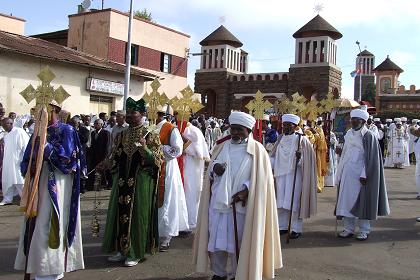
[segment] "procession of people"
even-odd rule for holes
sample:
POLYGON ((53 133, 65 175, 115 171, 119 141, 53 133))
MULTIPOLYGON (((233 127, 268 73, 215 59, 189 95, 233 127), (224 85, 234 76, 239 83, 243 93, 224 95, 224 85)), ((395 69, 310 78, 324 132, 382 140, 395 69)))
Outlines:
POLYGON ((2 180, 3 206, 11 204, 20 196, 20 205, 25 212, 14 267, 37 279, 62 279, 66 273, 84 268, 80 206, 81 192, 110 189, 102 245, 103 251, 109 255, 108 260, 130 268, 145 260, 147 254, 163 253, 171 249, 171 240, 177 237, 193 235, 193 262, 197 272, 213 271, 213 279, 272 279, 283 264, 280 236, 286 236, 286 242, 304 237, 304 221, 315 216, 318 212, 317 201, 325 187, 337 187, 334 218, 343 221, 343 230, 336 234, 338 238, 355 238, 359 241, 367 241, 372 231, 371 221, 390 214, 384 167, 400 169, 416 163, 415 175, 418 194, 420 200, 420 164, 419 123, 414 118, 409 126, 404 118, 397 118, 383 125, 380 118, 373 118, 366 110, 355 108, 350 111, 350 127, 340 142, 325 115, 310 120, 297 113, 283 113, 274 124, 266 113, 260 120, 246 112, 232 111, 225 121, 191 112, 186 120, 182 113, 175 118, 169 104, 152 107, 145 99, 135 100, 128 97, 125 110, 99 115, 71 115, 62 109, 62 105, 52 101, 34 109, 31 115, 2 118, 1 151, 3 155, 2 180), (31 132, 27 127, 29 122, 34 125, 31 132), (48 117, 40 117, 43 109, 48 117))

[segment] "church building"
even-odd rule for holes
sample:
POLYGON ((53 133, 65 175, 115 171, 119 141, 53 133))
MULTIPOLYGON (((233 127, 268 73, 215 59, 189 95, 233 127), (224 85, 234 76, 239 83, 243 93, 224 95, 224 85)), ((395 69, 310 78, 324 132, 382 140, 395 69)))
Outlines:
POLYGON ((244 106, 252 99, 258 89, 264 93, 264 98, 272 102, 285 95, 289 96, 297 92, 309 99, 314 98, 321 99, 331 92, 338 98, 341 93, 341 71, 337 64, 337 40, 343 37, 341 33, 319 15, 317 15, 292 35, 295 39, 295 60, 288 70, 271 73, 248 73, 248 53, 242 49, 243 43, 227 29, 222 25, 200 42, 202 55, 201 64, 195 75, 195 92, 201 94, 202 102, 205 107, 203 111, 207 115, 224 118, 233 110, 245 110, 244 106))

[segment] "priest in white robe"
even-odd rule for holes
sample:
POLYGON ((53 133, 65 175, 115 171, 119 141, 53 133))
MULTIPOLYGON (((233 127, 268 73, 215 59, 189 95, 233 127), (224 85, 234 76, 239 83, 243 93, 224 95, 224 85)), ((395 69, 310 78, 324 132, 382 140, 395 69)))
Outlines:
POLYGON ((209 173, 206 177, 200 203, 199 216, 194 243, 194 262, 197 272, 206 272, 210 258, 210 267, 214 274, 212 280, 225 279, 231 277, 242 280, 273 279, 275 270, 282 267, 280 239, 278 229, 273 176, 271 175, 269 157, 263 146, 252 138, 251 132, 256 120, 248 114, 241 112, 232 112, 229 118, 232 139, 215 147, 209 167, 209 173), (232 203, 235 203, 237 211, 237 234, 239 249, 235 245, 235 233, 232 203), (231 271, 227 271, 229 258, 231 271), (239 259, 236 258, 236 248, 239 252, 239 259))
POLYGON ((192 230, 196 228, 199 201, 203 183, 204 168, 205 162, 210 160, 210 155, 203 135, 201 131, 198 127, 198 121, 194 120, 192 122, 187 124, 183 134, 184 138, 188 140, 184 145, 184 155, 183 159, 184 169, 184 188, 188 213, 188 221, 189 229, 192 230))
POLYGON ((288 233, 289 218, 292 214, 292 220, 290 238, 295 239, 301 236, 303 229, 303 218, 309 218, 316 214, 317 206, 316 196, 317 194, 317 182, 315 153, 311 143, 306 136, 296 133, 296 129, 301 119, 297 116, 292 114, 285 114, 282 116, 283 130, 283 134, 279 135, 278 139, 271 154, 271 162, 275 180, 280 234, 284 234, 288 233), (296 171, 296 179, 294 185, 294 175, 296 171), (297 160, 297 170, 295 168, 297 160), (292 195, 293 197, 293 207, 292 204, 292 195))
POLYGON ((384 216, 389 214, 389 207, 385 182, 382 159, 378 139, 365 125, 368 115, 366 111, 360 109, 356 109, 351 112, 351 120, 352 128, 345 134, 345 141, 337 171, 337 176, 336 180, 338 188, 338 195, 335 214, 338 218, 342 218, 344 223, 344 229, 339 235, 340 238, 350 238, 355 234, 357 222, 359 226, 359 232, 356 237, 357 240, 362 241, 367 240, 370 233, 370 220, 376 220, 378 216, 384 216))
POLYGON ((415 137, 416 137, 417 141, 414 142, 414 146, 413 149, 415 154, 416 162, 415 177, 416 181, 417 195, 416 197, 419 201, 420 199, 420 141, 418 140, 420 137, 420 127, 416 127, 418 128, 412 128, 410 131, 411 134, 415 137))
POLYGON ((419 120, 417 119, 412 119, 411 124, 407 129, 410 137, 409 142, 410 164, 411 163, 415 163, 415 145, 418 141, 418 137, 412 134, 412 131, 416 131, 419 127, 417 123, 418 123, 419 120))
POLYGON ((406 137, 404 137, 404 142, 403 140, 405 153, 404 156, 404 167, 409 167, 410 165, 410 153, 412 153, 412 150, 410 150, 410 139, 409 126, 407 122, 409 120, 405 117, 401 117, 402 128, 404 129, 406 137))
POLYGON ((183 151, 183 139, 178 129, 172 124, 165 119, 165 115, 166 109, 161 108, 157 120, 157 131, 159 132, 165 161, 161 171, 159 182, 158 199, 159 208, 158 211, 158 226, 160 241, 160 251, 168 251, 172 237, 178 236, 180 231, 188 231, 188 214, 185 195, 183 188, 183 184, 180 170, 178 163, 177 158, 181 156, 183 151))
POLYGON ((205 137, 208 147, 209 151, 211 151, 216 144, 216 142, 222 135, 222 133, 216 122, 212 120, 207 128, 205 133, 205 137))
POLYGON ((29 140, 29 136, 21 127, 13 126, 13 120, 9 118, 2 119, 2 125, 6 133, 3 139, 4 141, 4 162, 2 172, 2 182, 3 200, 0 205, 4 205, 11 204, 14 196, 18 195, 21 196, 24 182, 24 179, 20 171, 20 164, 23 158, 24 153, 29 140))
POLYGON ((339 142, 338 141, 335 134, 331 130, 330 135, 329 155, 328 170, 327 174, 325 177, 325 181, 324 185, 330 187, 336 186, 335 185, 335 177, 338 159, 337 160, 337 155, 335 151, 336 147, 338 147, 339 142))
POLYGON ((406 159, 408 151, 408 144, 409 138, 408 131, 405 130, 403 126, 400 118, 395 118, 395 126, 390 126, 392 127, 389 131, 388 137, 389 137, 388 147, 389 159, 390 160, 386 161, 387 167, 403 168, 406 164, 406 159))
MULTIPOLYGON (((26 262, 26 272, 37 280, 54 280, 63 278, 65 272, 70 272, 84 268, 80 208, 80 176, 86 172, 85 157, 76 130, 69 125, 61 123, 58 118, 60 107, 56 104, 48 106, 49 121, 47 131, 47 141, 45 145, 44 154, 40 155, 35 152, 30 163, 32 144, 28 145, 21 164, 21 171, 26 177, 21 202, 21 206, 26 212, 20 236, 19 245, 15 263, 15 269, 24 271, 26 262), (43 155, 43 163, 39 179, 38 194, 32 203, 29 199, 32 193, 28 190, 34 179, 34 172, 36 158, 43 155), (28 238, 33 231, 32 239, 28 238)), ((40 145, 36 140, 34 145, 40 145)))

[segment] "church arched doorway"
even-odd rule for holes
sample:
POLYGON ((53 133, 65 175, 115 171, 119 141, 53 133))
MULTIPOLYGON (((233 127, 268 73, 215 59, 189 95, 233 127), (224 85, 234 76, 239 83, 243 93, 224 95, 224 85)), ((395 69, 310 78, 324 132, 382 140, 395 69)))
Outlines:
POLYGON ((204 111, 206 115, 210 116, 214 116, 216 109, 216 102, 217 100, 215 91, 211 89, 208 89, 204 91, 204 92, 201 96, 201 100, 204 107, 204 111))

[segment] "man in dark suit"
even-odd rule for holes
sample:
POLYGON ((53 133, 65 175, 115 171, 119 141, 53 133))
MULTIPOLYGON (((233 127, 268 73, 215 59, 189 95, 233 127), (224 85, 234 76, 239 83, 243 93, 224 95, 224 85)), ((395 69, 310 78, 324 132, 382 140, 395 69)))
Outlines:
MULTIPOLYGON (((104 129, 103 128, 104 123, 102 119, 97 119, 94 123, 94 129, 91 133, 91 145, 89 153, 90 156, 89 161, 89 171, 95 169, 98 164, 105 160, 105 159, 108 154, 108 146, 110 139, 110 132, 104 129)), ((93 190, 94 178, 95 172, 92 172, 89 176, 88 190, 93 190)), ((107 186, 106 181, 104 176, 102 176, 102 185, 107 186)))
MULTIPOLYGON (((78 134, 83 152, 87 159, 87 144, 90 138, 90 131, 84 126, 80 125, 80 118, 77 116, 73 116, 71 119, 69 124, 74 127, 78 134)), ((80 190, 81 193, 85 193, 86 189, 87 179, 88 178, 83 176, 81 179, 80 190)))

